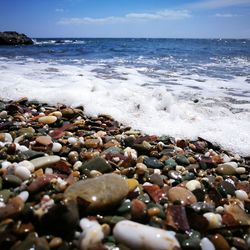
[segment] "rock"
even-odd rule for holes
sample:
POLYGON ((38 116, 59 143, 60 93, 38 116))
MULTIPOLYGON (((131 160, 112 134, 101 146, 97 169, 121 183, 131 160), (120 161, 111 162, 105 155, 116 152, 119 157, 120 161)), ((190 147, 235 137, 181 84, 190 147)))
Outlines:
POLYGON ((236 172, 236 168, 226 163, 227 164, 223 164, 217 165, 219 166, 215 169, 216 171, 216 173, 224 175, 234 175, 238 172, 236 172))
POLYGON ((19 166, 15 168, 15 175, 20 178, 20 179, 25 180, 29 179, 31 177, 31 173, 30 170, 23 166, 19 166))
POLYGON ((47 146, 51 144, 52 142, 51 137, 49 136, 39 136, 36 138, 36 142, 42 145, 47 146))
POLYGON ((235 194, 235 186, 228 181, 222 181, 219 186, 218 189, 218 190, 222 196, 226 198, 228 196, 226 195, 230 195, 234 196, 235 194))
POLYGON ((119 204, 127 195, 129 191, 129 188, 126 180, 124 180, 121 176, 114 174, 106 174, 95 178, 84 180, 79 181, 71 185, 65 190, 64 195, 65 199, 74 199, 74 200, 78 198, 82 199, 84 203, 88 205, 86 209, 90 211, 95 210, 101 210, 111 206, 119 204))
POLYGON ((84 163, 82 167, 81 168, 82 170, 87 169, 90 171, 92 170, 96 170, 102 173, 107 173, 113 171, 113 169, 109 163, 104 159, 101 157, 96 157, 84 163))
POLYGON ((30 161, 33 165, 34 165, 35 169, 42 168, 56 163, 60 161, 60 157, 55 155, 51 156, 47 156, 36 158, 30 161))
POLYGON ((151 250, 155 249, 160 250, 172 250, 180 248, 179 243, 175 237, 173 232, 171 231, 164 230, 145 225, 130 221, 124 220, 117 223, 114 228, 113 231, 114 236, 117 241, 124 244, 126 246, 131 249, 136 249, 141 250, 146 249, 151 250))
POLYGON ((16 32, 6 31, 8 32, 0 32, 0 45, 30 45, 34 44, 34 43, 31 38, 28 37, 24 34, 20 34, 16 32))
POLYGON ((180 187, 173 187, 171 188, 170 188, 167 195, 170 201, 173 202, 178 201, 182 204, 185 205, 189 205, 194 203, 198 201, 197 200, 193 193, 187 189, 180 187))
POLYGON ((150 175, 149 180, 152 184, 155 184, 161 187, 163 187, 164 183, 162 176, 159 174, 155 174, 157 173, 150 175))
POLYGON ((129 187, 129 192, 135 191, 134 190, 135 188, 139 186, 139 182, 135 179, 134 179, 130 178, 132 179, 127 179, 127 183, 129 187))
POLYGON ((156 158, 154 157, 147 157, 144 159, 144 163, 147 167, 157 169, 162 169, 164 166, 165 165, 156 158))
POLYGON ((247 200, 248 198, 248 194, 243 190, 236 190, 235 193, 236 197, 240 200, 247 200))
POLYGON ((214 245, 213 244, 208 238, 204 237, 203 239, 202 237, 200 244, 201 250, 216 250, 214 245))
POLYGON ((37 120, 41 123, 46 124, 52 124, 56 122, 57 121, 57 117, 55 116, 44 116, 42 117, 41 117, 37 120))
POLYGON ((209 228, 220 228, 222 225, 222 218, 220 214, 218 214, 211 212, 206 212, 208 213, 204 213, 203 216, 208 220, 209 224, 209 228))
POLYGON ((200 189, 201 187, 201 183, 199 181, 195 180, 191 180, 186 183, 186 188, 191 191, 192 191, 196 189, 200 189))
POLYGON ((169 166, 175 168, 177 165, 176 161, 173 159, 167 159, 169 160, 165 160, 164 163, 165 166, 169 166))
POLYGON ((85 250, 93 248, 99 243, 101 242, 104 237, 104 233, 103 233, 101 225, 96 221, 94 220, 89 220, 85 218, 84 218, 80 220, 80 226, 83 231, 82 238, 80 245, 80 250, 85 250))
POLYGON ((212 236, 211 237, 210 239, 215 247, 216 250, 229 250, 230 248, 229 244, 228 243, 224 237, 220 234, 216 234, 212 236))
POLYGON ((177 155, 175 159, 175 160, 179 165, 184 166, 188 166, 190 163, 187 157, 183 155, 177 155))
POLYGON ((62 148, 62 145, 60 143, 56 142, 55 141, 52 145, 52 152, 58 153, 58 151, 59 153, 62 148))

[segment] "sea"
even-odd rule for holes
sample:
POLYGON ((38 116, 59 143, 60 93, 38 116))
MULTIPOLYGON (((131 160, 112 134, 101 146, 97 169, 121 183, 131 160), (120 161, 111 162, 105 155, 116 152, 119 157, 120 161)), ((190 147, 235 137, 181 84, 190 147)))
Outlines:
POLYGON ((83 105, 87 114, 96 115, 103 113, 109 114, 124 124, 152 135, 167 135, 177 138, 194 139, 200 137, 217 144, 233 153, 245 156, 250 156, 250 39, 244 39, 125 39, 91 38, 77 39, 73 38, 61 39, 34 39, 35 44, 30 46, 0 46, 0 99, 9 100, 15 100, 22 97, 26 97, 56 105, 62 103, 73 106, 83 105))

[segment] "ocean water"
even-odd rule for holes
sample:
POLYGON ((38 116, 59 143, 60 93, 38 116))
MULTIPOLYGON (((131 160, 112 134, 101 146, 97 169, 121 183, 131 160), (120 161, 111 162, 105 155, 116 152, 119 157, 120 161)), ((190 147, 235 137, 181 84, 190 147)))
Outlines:
POLYGON ((199 136, 216 143, 233 152, 245 155, 250 155, 250 40, 197 39, 36 39, 33 46, 0 47, 0 99, 16 99, 24 96, 53 104, 62 103, 75 106, 84 105, 86 112, 92 115, 107 113, 123 123, 150 134, 169 135, 179 138, 187 138, 194 139, 199 136))

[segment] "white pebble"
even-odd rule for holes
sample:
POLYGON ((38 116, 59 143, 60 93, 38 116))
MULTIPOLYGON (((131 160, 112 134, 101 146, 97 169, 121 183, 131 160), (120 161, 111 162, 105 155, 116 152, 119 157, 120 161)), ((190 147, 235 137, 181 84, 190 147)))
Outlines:
POLYGON ((124 156, 126 157, 130 157, 135 160, 137 159, 137 154, 136 150, 133 149, 129 147, 128 147, 124 149, 124 156))
MULTIPOLYGON (((16 143, 16 144, 22 141, 25 139, 25 135, 24 134, 14 139, 14 143, 16 143)), ((18 145, 16 145, 16 146, 17 146, 18 145)))
POLYGON ((244 174, 246 171, 245 167, 239 167, 237 168, 236 169, 236 173, 239 174, 244 174))
POLYGON ((7 133, 5 133, 5 140, 4 138, 5 142, 12 143, 13 142, 13 138, 12 138, 11 134, 7 133))
POLYGON ((207 219, 209 223, 209 227, 212 228, 217 228, 221 227, 222 223, 222 218, 220 214, 217 214, 210 212, 206 213, 204 213, 203 216, 207 219))
POLYGON ((104 237, 104 236, 101 225, 96 221, 94 220, 92 221, 85 218, 84 218, 80 220, 80 226, 82 229, 83 230, 81 243, 80 244, 80 249, 83 250, 87 250, 89 247, 101 242, 104 237))
POLYGON ((236 189, 235 194, 238 199, 243 201, 248 199, 248 194, 243 190, 237 190, 236 189))
POLYGON ((236 169, 238 166, 239 165, 235 162, 226 162, 228 163, 219 164, 218 167, 225 167, 230 166, 236 169))
POLYGON ((215 250, 215 246, 213 244, 208 238, 205 237, 201 239, 200 246, 201 246, 201 250, 215 250))
POLYGON ((31 159, 31 163, 34 165, 35 169, 38 169, 42 167, 45 167, 49 165, 55 164, 56 162, 60 161, 61 158, 59 156, 53 155, 51 156, 45 156, 33 159, 32 161, 31 159))
POLYGON ((1 168, 3 169, 7 169, 8 167, 12 165, 13 164, 7 161, 3 161, 1 164, 1 168))
POLYGON ((73 137, 69 137, 68 139, 68 143, 71 145, 73 145, 78 141, 77 138, 73 137))
POLYGON ((62 145, 60 143, 56 142, 55 141, 52 145, 52 151, 55 152, 60 152, 61 148, 62 150, 62 145))
POLYGON ((29 196, 29 192, 27 191, 22 191, 18 196, 24 201, 22 202, 26 202, 28 200, 29 196))
POLYGON ((30 172, 34 172, 34 168, 35 170, 34 165, 29 161, 25 160, 21 162, 19 162, 18 166, 22 166, 27 168, 30 172))
POLYGON ((14 172, 16 176, 17 176, 23 180, 26 180, 30 178, 31 177, 31 173, 30 170, 23 166, 18 166, 16 167, 14 172))
POLYGON ((219 205, 216 209, 216 212, 220 214, 222 214, 224 211, 224 207, 220 206, 219 205))
POLYGON ((192 191, 196 189, 200 189, 201 187, 201 183, 199 181, 195 180, 191 180, 186 183, 186 188, 191 191, 192 191))
POLYGON ((29 150, 26 146, 22 145, 20 145, 17 147, 17 151, 18 150, 22 152, 28 151, 29 150))
POLYGON ((45 174, 53 174, 53 169, 51 168, 46 168, 45 170, 45 174))
POLYGON ((143 249, 172 250, 180 247, 179 243, 175 237, 175 232, 165 230, 134 222, 132 221, 124 220, 117 223, 114 228, 113 231, 114 236, 117 241, 122 243, 130 249, 143 249))
POLYGON ((79 169, 82 165, 82 162, 80 161, 76 161, 74 165, 73 166, 73 170, 75 171, 79 169))
POLYGON ((0 208, 5 207, 7 205, 2 201, 0 201, 0 208))
POLYGON ((159 169, 154 169, 154 174, 161 174, 161 170, 159 169))

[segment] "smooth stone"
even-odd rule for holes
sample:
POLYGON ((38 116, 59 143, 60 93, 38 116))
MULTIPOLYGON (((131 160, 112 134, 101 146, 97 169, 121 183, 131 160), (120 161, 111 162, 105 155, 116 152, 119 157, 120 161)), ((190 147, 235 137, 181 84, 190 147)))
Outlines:
POLYGON ((181 247, 175 236, 175 232, 164 230, 149 226, 130 221, 124 220, 117 223, 113 229, 113 233, 115 238, 118 242, 122 243, 129 248, 132 249, 145 250, 143 249, 151 250, 155 249, 160 250, 173 250, 181 247))
POLYGON ((106 174, 101 176, 90 179, 84 180, 79 181, 71 185, 65 190, 64 195, 65 198, 74 200, 78 197, 89 203, 87 208, 89 211, 94 210, 101 210, 111 206, 119 204, 127 195, 129 191, 129 187, 126 180, 120 176, 116 174, 106 174))
POLYGON ((20 166, 16 167, 14 172, 16 176, 22 179, 22 180, 26 180, 30 178, 31 177, 31 173, 30 170, 23 166, 20 166))
POLYGON ((248 213, 238 205, 236 204, 230 204, 228 205, 224 205, 225 212, 226 212, 232 215, 237 222, 241 225, 250 225, 250 217, 248 213))
POLYGON ((147 167, 157 169, 162 169, 164 166, 164 164, 156 158, 154 157, 145 157, 144 162, 143 162, 147 167))
POLYGON ((56 122, 57 121, 57 117, 55 116, 43 116, 45 117, 40 117, 38 120, 39 123, 50 124, 52 124, 56 122))
POLYGON ((216 249, 217 250, 230 250, 230 247, 228 243, 224 237, 220 234, 216 234, 212 236, 211 235, 210 239, 215 247, 216 249))
POLYGON ((165 160, 164 163, 165 166, 170 166, 174 168, 178 165, 177 164, 175 160, 173 159, 167 159, 169 160, 165 160))
POLYGON ((29 160, 40 157, 44 156, 44 153, 43 152, 39 152, 31 150, 26 150, 28 151, 24 151, 20 153, 20 157, 24 159, 22 160, 29 160))
POLYGON ((51 144, 52 142, 51 137, 49 136, 39 136, 36 138, 36 142, 45 146, 47 146, 51 144))
POLYGON ((183 155, 177 155, 175 159, 175 160, 177 163, 178 164, 182 166, 188 166, 190 163, 187 157, 183 155))
POLYGON ((0 203, 2 200, 5 204, 8 200, 13 194, 9 189, 8 189, 4 189, 0 191, 0 203))
POLYGON ((14 175, 5 175, 3 178, 5 185, 13 187, 16 187, 21 185, 22 181, 20 178, 14 175))
POLYGON ((185 180, 189 180, 187 181, 194 180, 196 178, 195 174, 191 172, 189 172, 183 176, 182 179, 185 180))
POLYGON ((209 224, 209 228, 220 228, 222 225, 222 218, 220 214, 215 213, 211 212, 206 212, 208 213, 204 213, 203 216, 208 220, 209 224))
POLYGON ((85 142, 85 147, 88 148, 97 148, 101 145, 101 141, 98 139, 86 139, 85 142))
POLYGON ((152 184, 155 184, 161 187, 163 187, 164 183, 162 176, 159 174, 155 174, 157 173, 150 175, 149 180, 152 184))
POLYGON ((201 250, 216 250, 214 245, 213 244, 208 238, 204 237, 203 239, 202 237, 200 244, 201 250))
POLYGON ((248 194, 243 190, 236 190, 235 193, 236 197, 240 200, 244 200, 243 201, 248 199, 248 194))
POLYGON ((195 180, 191 180, 186 183, 186 188, 191 191, 192 191, 196 189, 200 189, 201 187, 201 183, 199 181, 195 180))
POLYGON ((236 170, 233 166, 225 164, 221 164, 215 169, 217 174, 226 175, 234 175, 236 174, 236 170))
POLYGON ((181 244, 184 249, 199 250, 200 248, 200 239, 196 238, 191 238, 191 237, 187 239, 182 242, 181 244))
POLYGON ((95 220, 90 220, 86 218, 82 218, 84 219, 81 219, 79 224, 83 232, 81 241, 80 246, 80 250, 85 250, 90 249, 90 245, 92 247, 94 247, 99 243, 101 242, 104 237, 104 233, 103 233, 101 225, 95 220))
POLYGON ((91 171, 94 170, 96 170, 102 173, 108 173, 114 170, 113 169, 111 166, 104 158, 100 157, 96 157, 84 163, 80 169, 87 169, 91 171))
POLYGON ((34 165, 29 161, 25 160, 21 162, 19 162, 18 166, 22 166, 28 169, 31 173, 34 172, 34 165))
POLYGON ((184 205, 189 205, 194 203, 198 201, 197 200, 193 193, 187 189, 180 187, 174 187, 170 188, 167 194, 168 197, 171 202, 179 201, 184 205))
POLYGON ((22 128, 17 131, 17 133, 19 136, 22 135, 30 136, 30 137, 34 135, 35 131, 32 127, 27 127, 29 128, 22 128))
POLYGON ((36 169, 48 166, 56 163, 60 161, 60 157, 55 155, 53 156, 47 156, 36 158, 30 161, 34 166, 35 168, 36 169))
POLYGON ((56 153, 60 152, 61 148, 62 150, 62 145, 60 143, 56 142, 55 141, 52 145, 52 152, 56 153))
POLYGON ((127 179, 127 183, 129 187, 129 192, 131 192, 135 190, 135 188, 139 186, 139 182, 135 179, 134 179, 130 178, 132 179, 127 179))
POLYGON ((214 212, 215 210, 215 206, 212 204, 207 203, 203 202, 196 202, 198 203, 193 203, 191 206, 194 211, 198 213, 203 212, 203 213, 206 212, 214 212))
POLYGON ((174 170, 170 170, 168 173, 168 177, 175 180, 181 180, 182 178, 182 174, 179 172, 174 170))
POLYGON ((230 166, 236 169, 238 166, 239 165, 235 162, 226 162, 228 163, 219 164, 218 167, 226 167, 230 166))
POLYGON ((226 195, 230 195, 234 196, 235 194, 235 186, 229 182, 227 181, 222 181, 219 186, 218 189, 218 190, 222 196, 226 198, 228 196, 226 195))
POLYGON ((120 205, 121 206, 117 209, 118 213, 122 214, 123 213, 129 212, 131 208, 131 201, 130 200, 126 200, 120 205))

